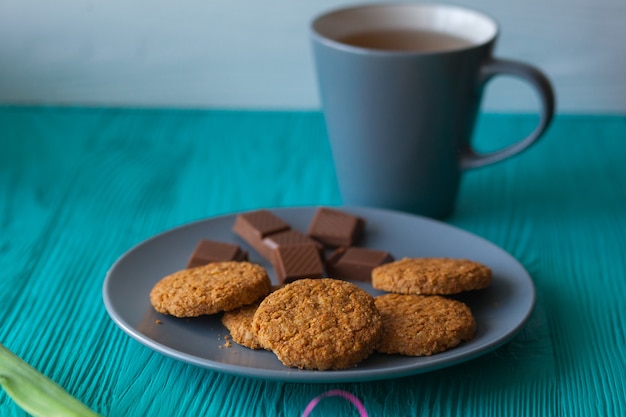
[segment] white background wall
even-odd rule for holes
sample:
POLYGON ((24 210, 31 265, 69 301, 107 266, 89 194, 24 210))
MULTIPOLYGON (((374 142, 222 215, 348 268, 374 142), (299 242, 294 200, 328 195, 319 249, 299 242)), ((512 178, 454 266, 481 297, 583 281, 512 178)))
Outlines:
MULTIPOLYGON (((127 0, 59 0, 52 2, 29 0, 0 0, 0 103, 172 107, 198 107, 286 109, 315 109, 319 107, 308 37, 308 24, 313 16, 327 9, 355 2, 335 0, 127 0)), ((495 17, 501 24, 502 33, 496 52, 499 56, 527 61, 543 69, 556 84, 559 112, 596 112, 626 113, 626 0, 465 0, 448 2, 479 9, 495 17)), ((538 106, 535 97, 518 81, 505 79, 491 83, 484 108, 491 111, 533 111, 538 106)))

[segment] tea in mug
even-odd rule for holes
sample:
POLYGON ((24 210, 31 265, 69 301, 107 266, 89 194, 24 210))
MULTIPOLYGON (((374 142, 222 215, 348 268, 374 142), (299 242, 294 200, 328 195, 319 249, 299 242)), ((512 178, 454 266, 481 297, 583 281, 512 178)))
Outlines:
POLYGON ((464 38, 446 33, 413 29, 384 29, 350 34, 338 39, 339 42, 353 46, 371 49, 392 51, 421 52, 447 51, 457 49, 461 49, 472 45, 472 42, 464 38))

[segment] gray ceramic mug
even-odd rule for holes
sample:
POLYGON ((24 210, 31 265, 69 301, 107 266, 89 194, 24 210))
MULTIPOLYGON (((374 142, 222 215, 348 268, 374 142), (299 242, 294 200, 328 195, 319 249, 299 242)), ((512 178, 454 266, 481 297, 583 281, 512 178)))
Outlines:
POLYGON ((476 11, 440 4, 373 4, 335 10, 318 17, 312 22, 311 35, 321 100, 341 193, 344 204, 384 207, 442 219, 453 212, 462 172, 468 169, 487 165, 517 154, 538 140, 550 124, 554 111, 554 94, 549 81, 539 70, 527 64, 492 57, 492 53, 498 34, 498 25, 494 20, 476 11), (484 87, 493 76, 501 74, 514 76, 529 83, 537 92, 541 103, 540 120, 535 130, 527 137, 503 149, 487 154, 474 153, 471 141, 484 87))

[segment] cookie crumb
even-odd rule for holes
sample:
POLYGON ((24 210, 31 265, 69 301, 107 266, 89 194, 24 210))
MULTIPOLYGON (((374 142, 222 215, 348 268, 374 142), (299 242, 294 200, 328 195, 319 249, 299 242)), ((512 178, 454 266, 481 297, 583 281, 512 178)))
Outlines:
MULTIPOLYGON (((225 343, 221 345, 217 346, 221 349, 224 348, 228 348, 232 347, 232 344, 230 336, 226 335, 225 334, 224 339, 225 343)), ((219 338, 218 339, 219 341, 219 338)))

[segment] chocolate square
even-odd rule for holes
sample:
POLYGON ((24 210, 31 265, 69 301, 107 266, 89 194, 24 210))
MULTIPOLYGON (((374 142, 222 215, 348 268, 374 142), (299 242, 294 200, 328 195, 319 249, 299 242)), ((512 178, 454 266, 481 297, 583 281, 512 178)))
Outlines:
POLYGON ((238 215, 233 226, 233 231, 250 245, 263 256, 269 256, 269 252, 263 243, 263 239, 269 235, 281 232, 290 229, 290 225, 285 222, 277 216, 267 210, 260 210, 238 215))
POLYGON ((292 229, 284 231, 267 236, 262 242, 265 246, 264 251, 265 252, 264 257, 273 263, 273 255, 279 246, 297 245, 306 244, 311 244, 316 245, 321 254, 324 248, 322 244, 310 238, 300 231, 292 229))
POLYGON ((366 282, 371 282, 371 273, 374 268, 385 263, 395 260, 388 252, 383 251, 357 247, 349 247, 347 248, 340 248, 334 251, 329 257, 326 263, 326 270, 328 275, 333 278, 359 281, 366 282))
POLYGON ((322 207, 317 210, 314 217, 311 222, 307 234, 314 239, 329 247, 348 246, 353 246, 361 238, 365 224, 365 220, 357 216, 338 210, 322 207))
POLYGON ((318 248, 315 244, 297 244, 295 245, 278 246, 275 253, 274 263, 274 267, 279 283, 287 283, 304 278, 321 278, 324 274, 324 266, 318 248))
POLYGON ((232 261, 245 261, 249 258, 247 252, 241 250, 241 249, 238 245, 222 242, 206 240, 201 240, 196 246, 188 261, 187 268, 191 268, 207 264, 211 262, 232 261))

